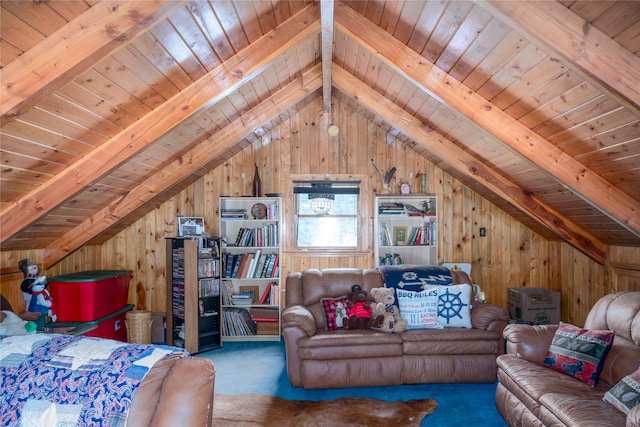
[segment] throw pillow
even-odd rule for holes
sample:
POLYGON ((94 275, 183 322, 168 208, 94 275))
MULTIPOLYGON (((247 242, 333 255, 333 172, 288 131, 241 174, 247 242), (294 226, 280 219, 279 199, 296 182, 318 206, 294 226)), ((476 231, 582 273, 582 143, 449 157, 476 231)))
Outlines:
POLYGON ((602 399, 626 414, 629 414, 630 412, 635 406, 640 405, 640 367, 636 371, 631 374, 626 376, 612 388, 608 390, 602 399))
POLYGON ((460 285, 437 286, 438 290, 438 322, 444 327, 453 327, 472 328, 470 308, 471 294, 471 286, 468 284, 458 284, 460 285))
POLYGON ((396 297, 402 318, 407 321, 407 329, 441 329, 442 327, 438 322, 438 294, 437 289, 426 290, 418 292, 400 289, 396 289, 396 297))
POLYGON ((567 323, 560 322, 544 361, 544 365, 557 371, 573 376, 591 386, 596 386, 605 358, 611 347, 614 336, 614 331, 582 329, 567 323))
POLYGON ((347 295, 333 298, 325 298, 321 299, 322 311, 325 321, 325 330, 336 330, 342 328, 342 317, 346 315, 351 306, 351 298, 347 295))

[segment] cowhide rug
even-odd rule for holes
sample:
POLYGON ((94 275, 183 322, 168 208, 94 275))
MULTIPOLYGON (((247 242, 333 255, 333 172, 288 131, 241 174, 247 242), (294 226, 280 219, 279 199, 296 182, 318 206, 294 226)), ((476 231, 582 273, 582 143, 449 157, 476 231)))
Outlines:
POLYGON ((418 426, 426 415, 435 411, 437 404, 436 400, 429 399, 392 402, 369 398, 345 398, 323 401, 288 400, 274 396, 259 394, 230 395, 216 394, 214 400, 213 425, 221 427, 236 426, 270 427, 329 426, 364 426, 368 427, 407 426, 418 426))

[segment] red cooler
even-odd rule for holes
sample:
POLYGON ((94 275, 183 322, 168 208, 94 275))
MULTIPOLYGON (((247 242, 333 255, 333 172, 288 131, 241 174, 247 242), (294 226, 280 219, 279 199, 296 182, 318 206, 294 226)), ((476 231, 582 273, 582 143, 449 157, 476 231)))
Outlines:
POLYGON ((57 322, 90 322, 110 316, 124 309, 127 305, 129 285, 132 271, 126 270, 93 270, 73 273, 49 278, 49 290, 54 302, 54 311, 57 316, 57 322))

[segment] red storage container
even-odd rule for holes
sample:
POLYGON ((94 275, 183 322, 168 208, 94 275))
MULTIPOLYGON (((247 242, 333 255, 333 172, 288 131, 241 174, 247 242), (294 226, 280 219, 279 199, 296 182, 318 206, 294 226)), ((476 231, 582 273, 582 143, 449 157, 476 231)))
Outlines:
POLYGON ((54 302, 54 311, 57 316, 57 322, 88 322, 103 318, 123 309, 127 304, 129 283, 132 271, 126 270, 93 270, 73 273, 49 278, 49 290, 54 302))
POLYGON ((108 316, 96 320, 92 322, 86 322, 89 324, 97 324, 97 328, 87 332, 83 335, 87 336, 105 338, 127 342, 127 334, 125 318, 127 312, 133 309, 134 305, 132 304, 108 316))

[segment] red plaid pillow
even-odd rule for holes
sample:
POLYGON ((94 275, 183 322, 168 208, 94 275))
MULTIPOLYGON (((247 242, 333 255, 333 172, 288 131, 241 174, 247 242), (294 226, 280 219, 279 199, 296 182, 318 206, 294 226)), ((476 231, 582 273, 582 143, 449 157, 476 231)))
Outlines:
POLYGON ((351 307, 351 301, 349 296, 346 295, 334 298, 327 298, 321 299, 323 310, 322 310, 325 320, 325 330, 336 330, 342 328, 342 315, 346 316, 346 314, 351 307), (342 307, 345 310, 342 312, 342 307))

